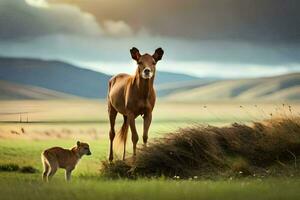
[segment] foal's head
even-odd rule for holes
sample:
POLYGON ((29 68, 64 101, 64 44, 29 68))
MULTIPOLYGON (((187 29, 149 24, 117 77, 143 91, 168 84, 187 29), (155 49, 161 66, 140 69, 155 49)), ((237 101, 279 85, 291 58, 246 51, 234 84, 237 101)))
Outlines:
POLYGON ((146 53, 147 54, 142 55, 140 54, 138 49, 134 47, 130 50, 130 51, 132 58, 137 61, 138 67, 138 72, 143 79, 150 79, 153 77, 154 77, 156 69, 156 64, 162 57, 164 53, 163 49, 161 48, 156 49, 154 54, 152 56, 146 53))

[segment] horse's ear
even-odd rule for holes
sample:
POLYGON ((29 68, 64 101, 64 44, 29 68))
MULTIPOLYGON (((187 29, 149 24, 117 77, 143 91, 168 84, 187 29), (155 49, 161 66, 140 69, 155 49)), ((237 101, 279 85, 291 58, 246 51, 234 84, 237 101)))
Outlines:
POLYGON ((134 47, 131 49, 130 50, 131 55, 134 60, 138 61, 141 56, 138 49, 135 47, 134 47))
POLYGON ((80 146, 80 141, 77 141, 77 146, 80 146))
POLYGON ((161 60, 162 56, 163 56, 164 52, 162 48, 157 48, 155 51, 155 52, 152 56, 156 62, 160 60, 161 60))

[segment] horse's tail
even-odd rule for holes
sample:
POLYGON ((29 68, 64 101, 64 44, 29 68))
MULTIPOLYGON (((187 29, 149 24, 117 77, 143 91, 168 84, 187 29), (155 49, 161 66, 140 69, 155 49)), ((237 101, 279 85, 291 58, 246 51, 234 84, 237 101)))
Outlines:
POLYGON ((125 145, 127 140, 128 131, 129 123, 128 125, 128 120, 127 116, 123 116, 124 120, 121 128, 118 134, 119 140, 120 143, 125 145))

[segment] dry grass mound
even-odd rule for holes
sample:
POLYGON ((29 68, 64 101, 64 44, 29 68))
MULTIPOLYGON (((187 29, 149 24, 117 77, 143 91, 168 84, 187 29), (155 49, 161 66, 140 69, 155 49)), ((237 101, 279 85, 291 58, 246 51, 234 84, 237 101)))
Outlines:
POLYGON ((228 127, 198 126, 180 129, 177 132, 168 134, 166 137, 157 139, 146 148, 139 149, 135 162, 124 161, 117 161, 113 163, 103 162, 102 174, 111 177, 126 177, 133 178, 138 176, 155 177, 163 176, 188 178, 193 177, 203 177, 215 175, 227 176, 233 173, 244 175, 253 175, 261 173, 270 173, 270 169, 275 166, 281 166, 281 169, 286 170, 288 165, 297 168, 297 159, 300 155, 300 118, 289 118, 287 119, 275 119, 262 122, 256 122, 251 126, 235 123, 228 127))

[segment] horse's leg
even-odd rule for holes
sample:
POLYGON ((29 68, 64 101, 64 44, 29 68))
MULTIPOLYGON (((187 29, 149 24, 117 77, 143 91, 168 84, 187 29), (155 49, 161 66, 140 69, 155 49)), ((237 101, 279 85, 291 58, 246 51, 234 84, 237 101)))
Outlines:
POLYGON ((109 161, 112 161, 113 159, 113 141, 115 137, 115 122, 117 114, 117 112, 109 102, 108 109, 110 125, 109 138, 110 136, 110 146, 109 161))
POLYGON ((122 131, 126 131, 126 139, 124 140, 124 144, 123 149, 124 147, 123 152, 123 160, 125 160, 126 149, 127 135, 128 131, 127 133, 128 127, 127 116, 125 115, 123 115, 124 123, 123 121, 124 125, 123 123, 124 128, 125 128, 127 129, 122 131))
POLYGON ((130 116, 129 121, 131 131, 132 135, 133 151, 133 155, 135 158, 136 154, 136 146, 139 138, 138 135, 135 124, 135 118, 134 116, 130 116))
POLYGON ((144 115, 144 123, 143 136, 143 140, 144 146, 147 146, 148 134, 149 129, 152 119, 152 113, 150 112, 144 115))

